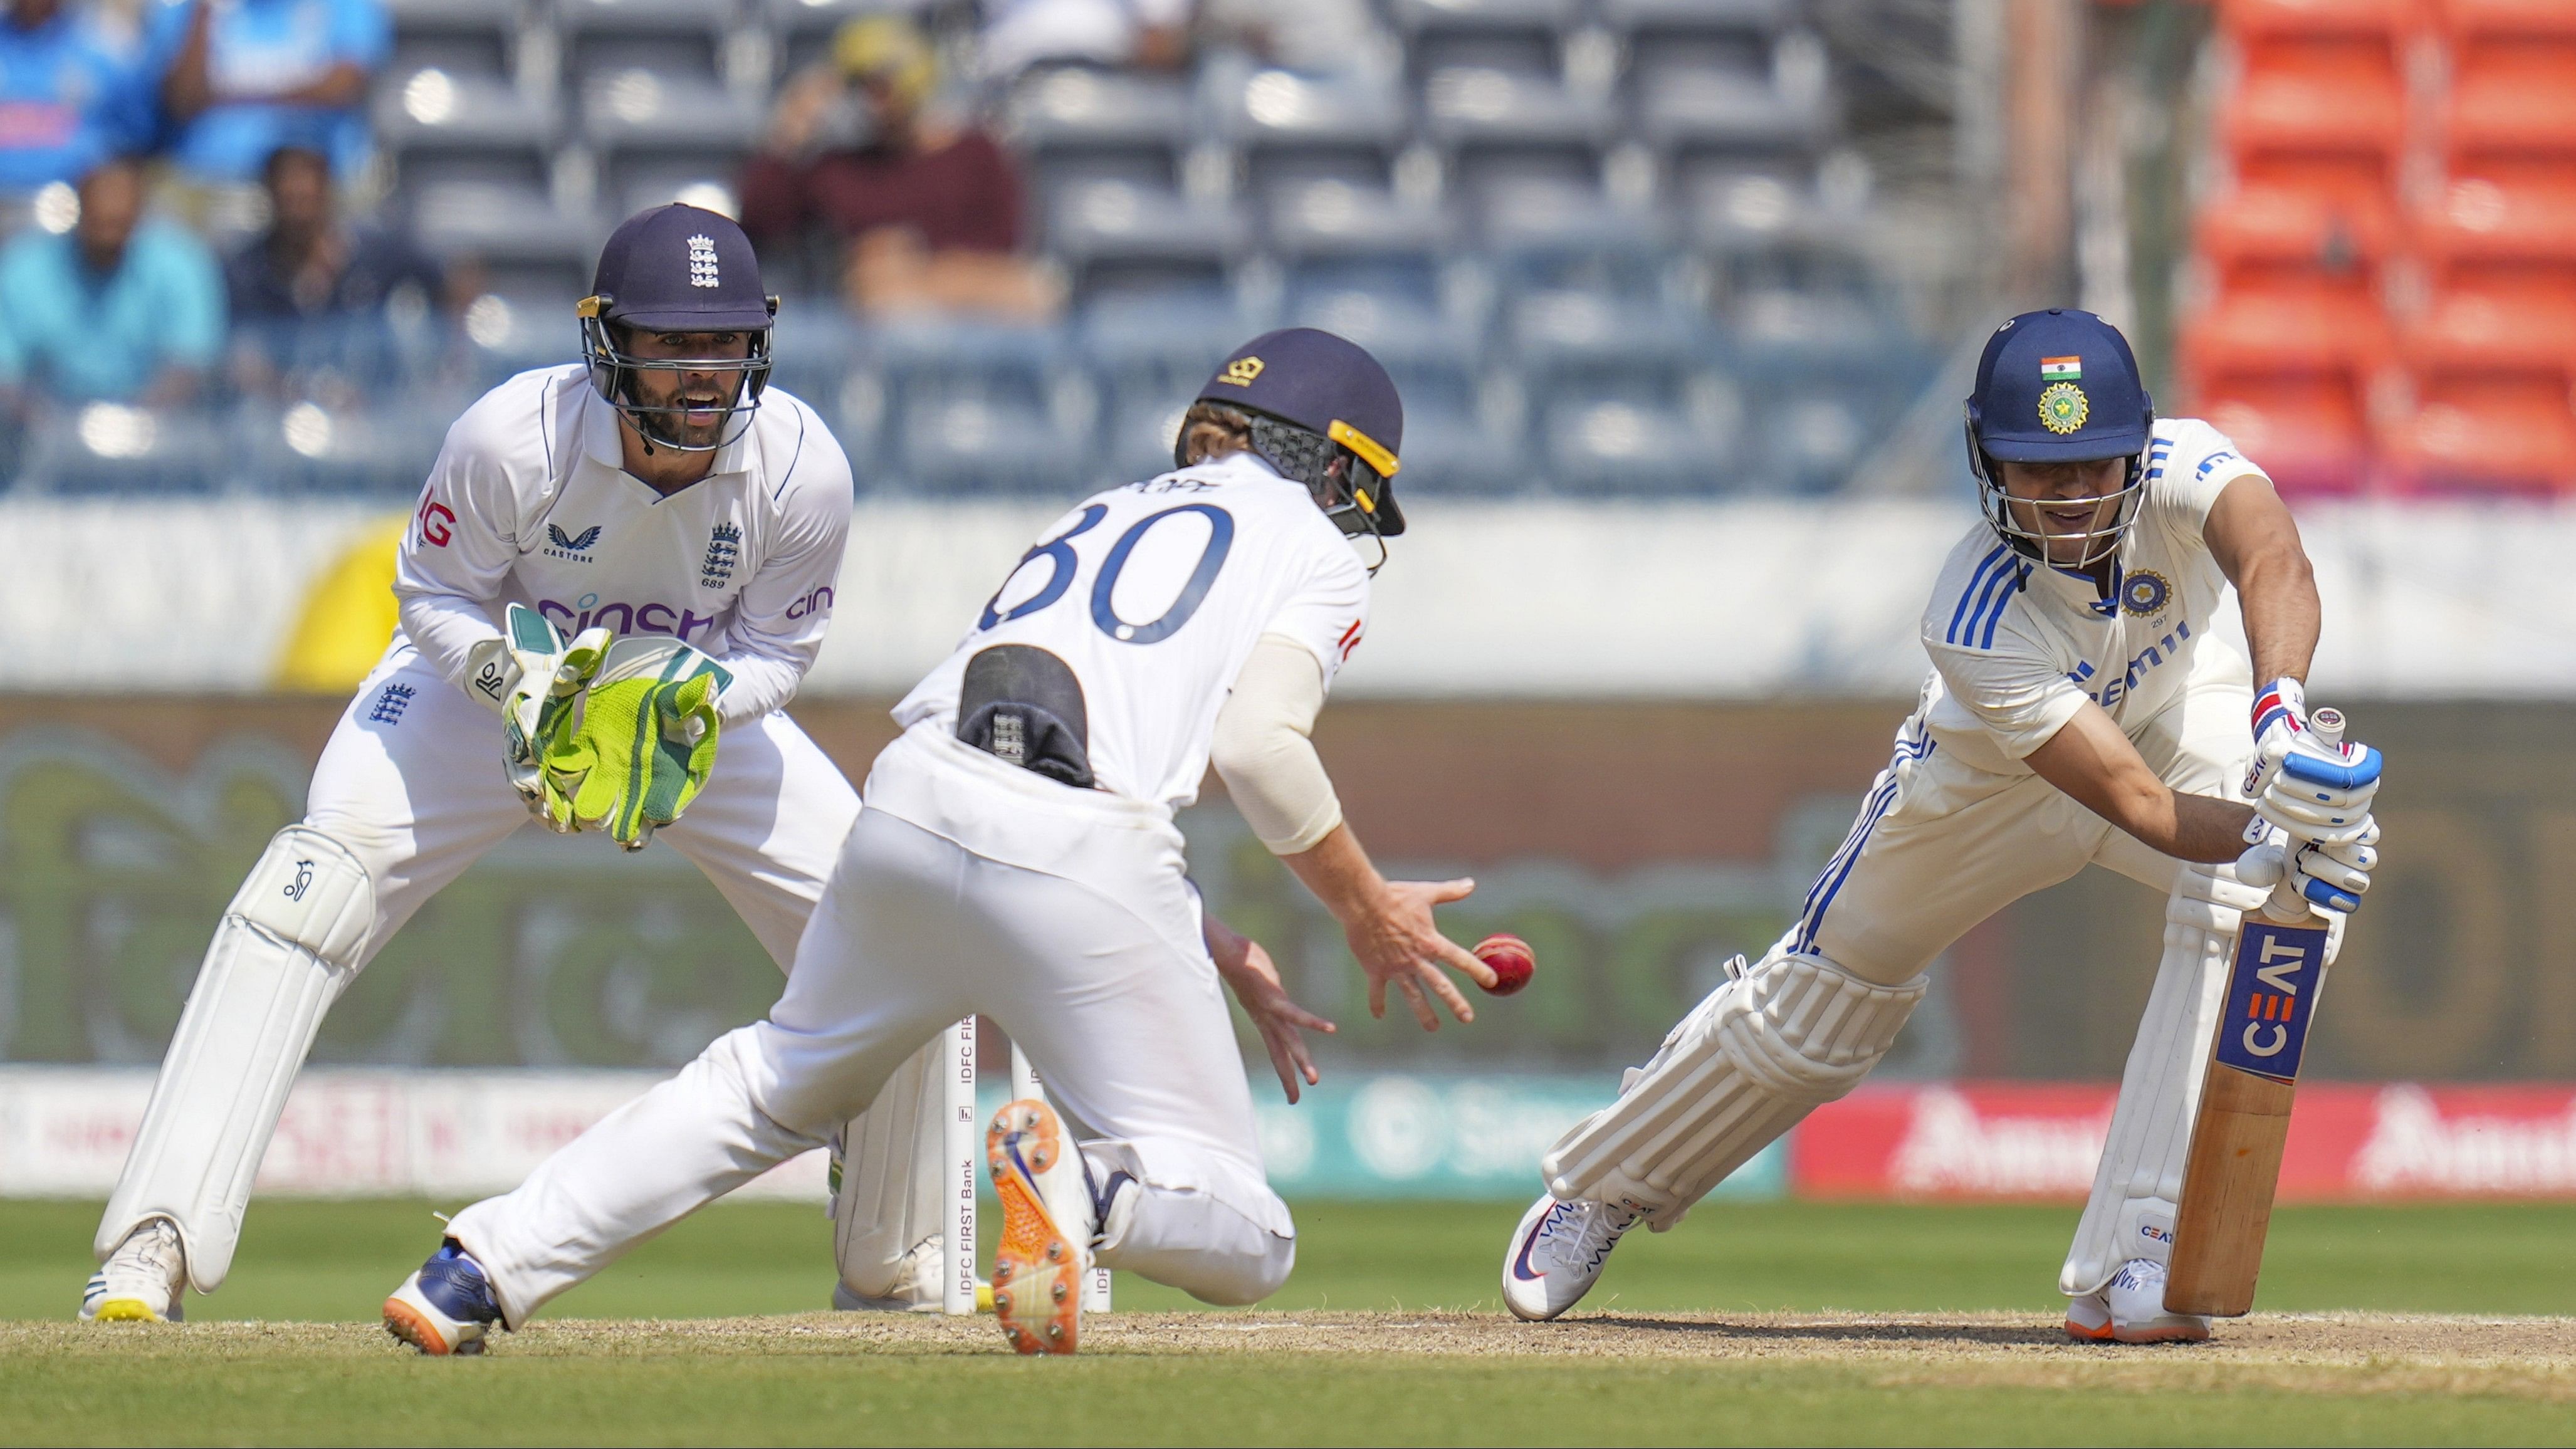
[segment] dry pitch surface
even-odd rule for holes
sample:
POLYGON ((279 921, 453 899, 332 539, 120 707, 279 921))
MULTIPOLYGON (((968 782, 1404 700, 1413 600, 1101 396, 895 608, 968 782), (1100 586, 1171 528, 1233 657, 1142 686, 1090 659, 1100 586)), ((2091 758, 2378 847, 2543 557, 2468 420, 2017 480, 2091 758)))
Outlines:
POLYGON ((1071 1363, 1017 1360, 987 1321, 821 1314, 704 1320, 539 1322, 478 1361, 420 1362, 364 1324, 221 1323, 105 1332, 60 1322, 0 1326, 0 1440, 588 1442, 790 1441, 825 1442, 2562 1442, 2576 1436, 2576 1319, 2385 1314, 2265 1314, 2225 1325, 2209 1345, 2134 1347, 2071 1344, 2052 1318, 2029 1314, 1590 1315, 1539 1327, 1479 1313, 1114 1314, 1086 1323, 1086 1354, 1071 1363), (1014 1415, 1031 1402, 1050 1408, 1043 1433, 1014 1415))

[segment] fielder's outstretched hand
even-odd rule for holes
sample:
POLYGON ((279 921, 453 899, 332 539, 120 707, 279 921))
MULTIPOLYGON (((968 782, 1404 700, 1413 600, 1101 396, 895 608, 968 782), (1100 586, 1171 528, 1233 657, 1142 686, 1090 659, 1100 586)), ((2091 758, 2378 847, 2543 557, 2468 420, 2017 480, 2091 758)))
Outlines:
POLYGON ((1305 1085, 1317 1084, 1321 1078, 1302 1036, 1305 1031, 1335 1034, 1335 1024, 1304 1009, 1288 995, 1269 953, 1256 942, 1236 932, 1212 915, 1203 916, 1203 935, 1220 975, 1258 1031, 1290 1105, 1297 1104, 1301 1095, 1300 1078, 1305 1085))
POLYGON ((1433 920, 1432 907, 1466 898, 1475 887, 1469 878, 1440 882, 1388 882, 1378 873, 1346 823, 1337 825, 1310 850, 1280 857, 1343 925, 1349 947, 1368 978, 1371 1016, 1384 1018, 1389 984, 1402 993, 1425 1031, 1437 1031, 1440 1022, 1425 993, 1437 996, 1460 1022, 1473 1021, 1473 1010, 1442 968, 1450 968, 1489 989, 1497 979, 1491 968, 1441 933, 1433 920))

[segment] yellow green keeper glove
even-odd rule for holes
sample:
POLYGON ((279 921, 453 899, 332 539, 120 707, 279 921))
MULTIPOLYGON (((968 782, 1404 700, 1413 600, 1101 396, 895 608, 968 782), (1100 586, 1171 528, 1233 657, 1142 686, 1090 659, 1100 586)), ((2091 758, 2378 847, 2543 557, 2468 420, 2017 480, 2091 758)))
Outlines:
POLYGON ((730 674, 698 651, 674 639, 645 636, 617 640, 585 692, 580 719, 543 742, 544 815, 557 830, 605 829, 625 850, 642 850, 655 829, 676 822, 706 782, 716 757, 721 724, 715 703, 730 674))
POLYGON ((591 628, 567 643, 553 623, 526 605, 511 603, 505 616, 505 640, 493 641, 489 659, 474 673, 475 688, 498 701, 505 721, 505 774, 531 810, 559 830, 570 831, 547 810, 541 758, 547 742, 573 723, 581 693, 603 665, 614 636, 606 628, 591 628))

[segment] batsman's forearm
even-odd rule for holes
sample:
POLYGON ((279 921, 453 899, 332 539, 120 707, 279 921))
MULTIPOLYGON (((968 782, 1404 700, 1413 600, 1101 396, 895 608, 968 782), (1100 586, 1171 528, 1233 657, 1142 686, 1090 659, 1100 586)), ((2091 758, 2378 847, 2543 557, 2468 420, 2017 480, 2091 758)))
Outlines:
POLYGON ((2288 676, 2305 683, 2321 631, 2321 606, 2310 564, 2302 551, 2293 549, 2270 552, 2247 561, 2239 588, 2256 685, 2288 676))

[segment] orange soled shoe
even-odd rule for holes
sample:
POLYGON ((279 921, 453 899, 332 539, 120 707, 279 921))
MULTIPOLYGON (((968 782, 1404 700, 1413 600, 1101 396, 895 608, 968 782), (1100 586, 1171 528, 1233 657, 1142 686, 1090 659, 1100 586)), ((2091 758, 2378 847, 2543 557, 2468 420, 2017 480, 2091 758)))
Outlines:
POLYGON ((1090 1265, 1095 1208, 1079 1152, 1058 1115, 1042 1100, 1017 1100, 1002 1107, 987 1133, 988 1163, 1004 1217, 992 1278, 993 1305, 1006 1337, 1021 1354, 1072 1354, 1078 1349, 1083 1291, 1090 1265))

